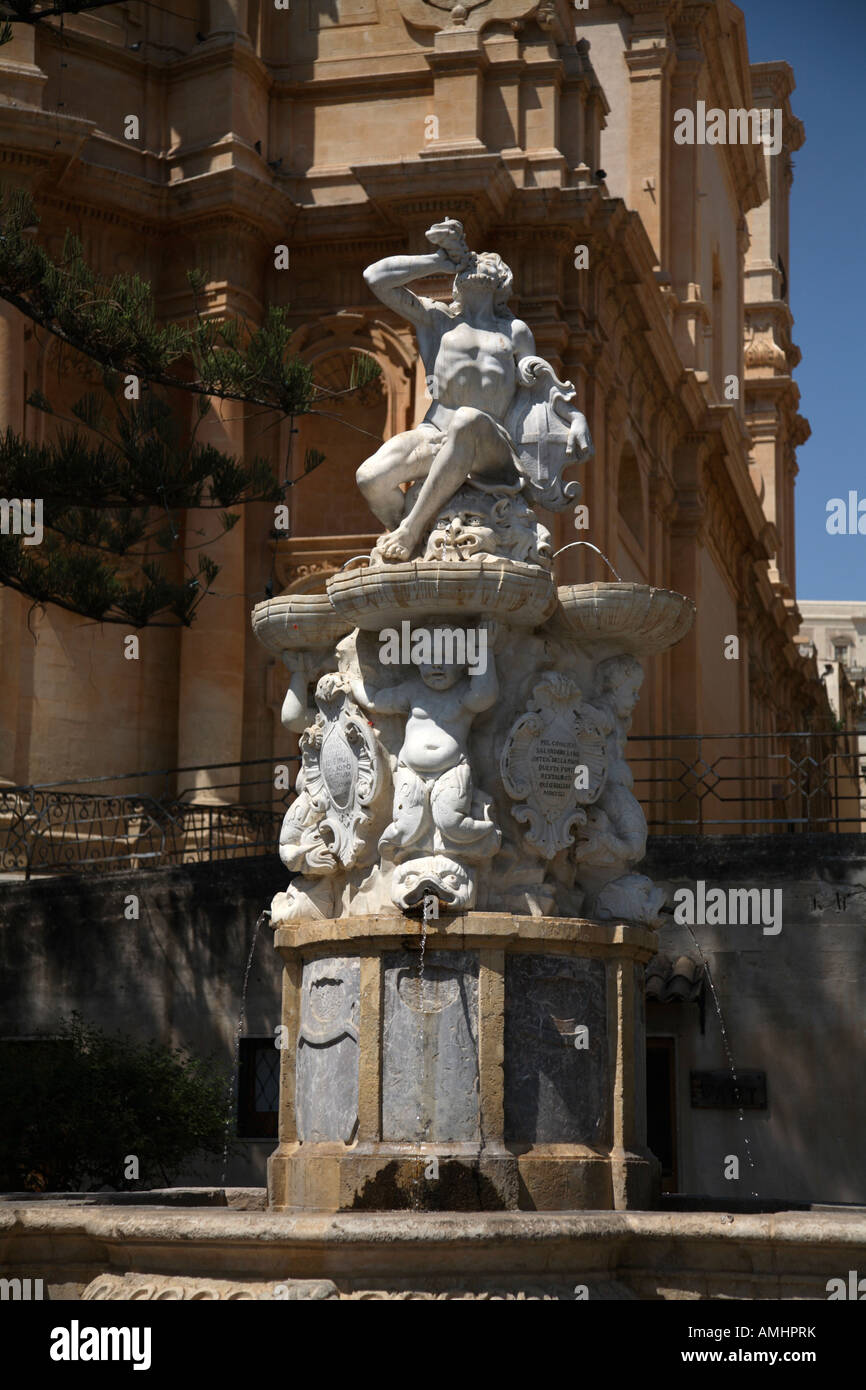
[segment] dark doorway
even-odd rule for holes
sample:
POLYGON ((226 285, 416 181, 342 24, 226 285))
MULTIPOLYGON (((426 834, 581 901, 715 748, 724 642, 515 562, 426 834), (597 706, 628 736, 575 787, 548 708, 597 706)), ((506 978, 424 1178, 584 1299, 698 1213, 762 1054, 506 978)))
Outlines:
POLYGON ((676 1092, 675 1041, 673 1037, 649 1037, 647 1041, 647 1130, 649 1147, 660 1161, 662 1168, 661 1187, 664 1194, 678 1191, 676 1119, 676 1092))

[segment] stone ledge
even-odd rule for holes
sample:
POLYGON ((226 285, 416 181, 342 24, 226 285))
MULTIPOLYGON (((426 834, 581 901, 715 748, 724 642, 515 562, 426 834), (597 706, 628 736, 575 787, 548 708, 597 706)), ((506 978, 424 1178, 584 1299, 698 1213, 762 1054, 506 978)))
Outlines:
POLYGON ((135 1297, 446 1298, 574 1298, 576 1284, 591 1287, 590 1297, 825 1299, 827 1281, 866 1264, 866 1212, 851 1210, 763 1214, 630 1212, 439 1214, 274 1214, 224 1210, 100 1209, 38 1201, 0 1207, 0 1252, 5 1276, 43 1277, 51 1298, 78 1298, 93 1281, 115 1281, 116 1288, 92 1289, 88 1297, 125 1298, 145 1275, 155 1289, 136 1292, 135 1297), (185 1280, 181 1288, 156 1290, 156 1282, 185 1280), (289 1286, 289 1293, 266 1292, 269 1284, 289 1286))
MULTIPOLYGON (((492 945, 536 948, 541 941, 546 948, 556 950, 558 944, 578 943, 598 950, 598 955, 617 947, 617 954, 632 954, 647 959, 657 951, 657 934, 653 929, 614 922, 600 922, 577 918, 542 916, 537 917, 472 911, 467 913, 442 915, 428 924, 427 949, 492 945)), ((383 938, 413 941, 417 933, 420 942, 421 918, 394 912, 333 918, 307 918, 283 924, 275 929, 275 945, 278 950, 294 950, 317 944, 374 944, 383 938)))

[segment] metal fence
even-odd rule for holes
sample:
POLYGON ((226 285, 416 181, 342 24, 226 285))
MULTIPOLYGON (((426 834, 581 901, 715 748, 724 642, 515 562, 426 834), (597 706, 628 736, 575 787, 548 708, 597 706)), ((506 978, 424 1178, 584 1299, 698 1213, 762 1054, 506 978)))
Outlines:
POLYGON ((106 872, 226 859, 275 852, 283 815, 292 795, 294 772, 277 788, 275 771, 297 764, 297 757, 276 760, 268 759, 130 773, 120 777, 98 777, 74 781, 0 788, 0 870, 7 873, 62 872, 106 872), (123 789, 143 783, 147 791, 123 789))
MULTIPOLYGON (((116 871, 275 853, 282 818, 291 798, 297 757, 151 771, 49 784, 0 788, 0 871, 15 874, 116 871)), ((760 833, 811 831, 859 832, 866 828, 866 735, 844 731, 773 734, 636 735, 629 740, 628 759, 651 834, 760 833)))
POLYGON ((866 820, 866 732, 843 730, 753 734, 633 736, 629 741, 628 759, 635 781, 634 791, 645 811, 651 833, 768 833, 793 831, 861 832, 866 820))

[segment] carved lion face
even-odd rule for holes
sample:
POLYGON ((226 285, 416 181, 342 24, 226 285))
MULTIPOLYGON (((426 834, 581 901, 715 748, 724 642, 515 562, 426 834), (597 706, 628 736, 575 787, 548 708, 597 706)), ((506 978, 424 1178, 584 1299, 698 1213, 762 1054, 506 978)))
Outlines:
POLYGON ((442 905, 452 910, 470 907, 474 899, 475 883, 468 869, 454 860, 441 855, 433 855, 414 859, 396 867, 392 884, 392 900, 404 910, 419 906, 427 895, 435 896, 442 905))

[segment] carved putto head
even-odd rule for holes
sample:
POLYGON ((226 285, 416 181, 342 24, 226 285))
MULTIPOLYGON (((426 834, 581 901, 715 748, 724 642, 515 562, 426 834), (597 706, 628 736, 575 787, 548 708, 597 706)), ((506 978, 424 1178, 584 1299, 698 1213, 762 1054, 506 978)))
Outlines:
POLYGON ((450 664, 445 662, 439 663, 422 663, 417 668, 422 681, 431 689, 438 691, 444 691, 453 687, 466 673, 465 665, 450 664))
POLYGON ((625 720, 629 719, 637 703, 640 689, 644 676, 642 665, 635 657, 628 655, 620 655, 603 660, 596 669, 595 686, 595 695, 605 697, 613 709, 618 719, 625 720))

